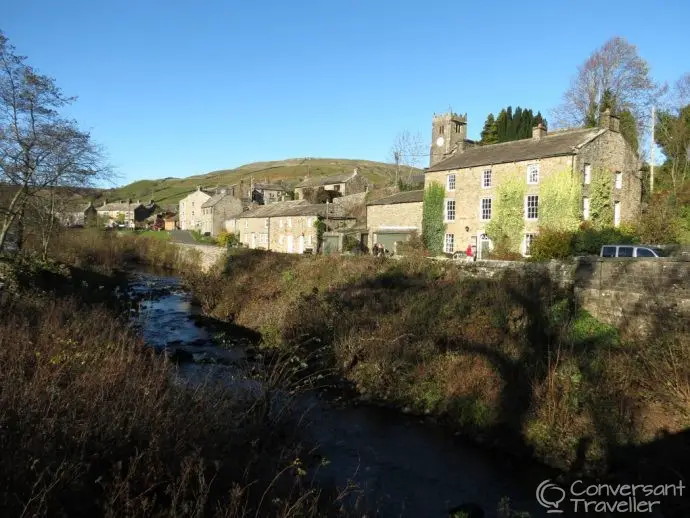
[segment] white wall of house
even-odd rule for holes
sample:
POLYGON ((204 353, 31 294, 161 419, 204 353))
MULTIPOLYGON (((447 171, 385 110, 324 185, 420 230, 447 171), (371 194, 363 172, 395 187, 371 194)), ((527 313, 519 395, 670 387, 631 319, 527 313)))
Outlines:
POLYGON ((184 198, 179 202, 179 221, 180 229, 185 230, 202 230, 202 206, 211 196, 205 192, 200 190, 196 190, 184 198))

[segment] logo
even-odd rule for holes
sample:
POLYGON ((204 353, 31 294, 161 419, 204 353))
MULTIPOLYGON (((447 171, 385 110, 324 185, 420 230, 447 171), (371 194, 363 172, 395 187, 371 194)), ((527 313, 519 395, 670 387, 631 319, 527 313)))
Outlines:
POLYGON ((567 492, 548 479, 538 485, 536 492, 536 498, 538 503, 542 506, 547 509, 547 513, 563 513, 563 510, 559 509, 559 506, 565 499, 567 492))
POLYGON ((583 480, 574 480, 567 491, 548 479, 539 484, 536 490, 536 498, 538 503, 550 513, 564 513, 563 506, 574 512, 588 514, 593 512, 598 513, 654 513, 654 506, 660 506, 662 499, 682 497, 686 487, 682 480, 675 484, 671 483, 654 485, 648 484, 611 484, 599 483, 587 485, 583 480))

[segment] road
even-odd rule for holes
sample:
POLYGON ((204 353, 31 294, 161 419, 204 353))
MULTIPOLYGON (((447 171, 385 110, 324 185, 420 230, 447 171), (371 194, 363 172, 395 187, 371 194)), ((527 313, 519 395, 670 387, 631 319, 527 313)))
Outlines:
POLYGON ((189 231, 181 230, 177 229, 175 230, 171 230, 169 233, 172 241, 179 243, 192 245, 203 244, 195 241, 193 237, 189 231))

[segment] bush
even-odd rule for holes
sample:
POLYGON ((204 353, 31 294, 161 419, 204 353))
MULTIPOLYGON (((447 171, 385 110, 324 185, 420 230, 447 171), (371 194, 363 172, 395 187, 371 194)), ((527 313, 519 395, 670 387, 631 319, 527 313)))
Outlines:
POLYGON ((609 227, 598 228, 587 222, 583 222, 580 227, 580 230, 575 234, 573 244, 573 252, 577 255, 598 255, 602 246, 609 244, 633 244, 639 242, 639 240, 634 229, 628 226, 621 226, 617 228, 609 227))
POLYGON ((531 246, 531 257, 535 260, 564 259, 573 255, 573 233, 565 230, 556 230, 548 228, 539 229, 539 233, 535 236, 531 246))
POLYGON ((234 233, 230 233, 223 231, 218 236, 216 240, 217 244, 222 247, 227 248, 235 248, 241 245, 240 240, 238 235, 234 233))

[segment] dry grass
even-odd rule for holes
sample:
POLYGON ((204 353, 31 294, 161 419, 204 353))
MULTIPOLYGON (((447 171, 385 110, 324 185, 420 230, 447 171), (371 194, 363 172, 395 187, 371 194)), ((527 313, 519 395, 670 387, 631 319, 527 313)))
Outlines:
POLYGON ((617 331, 574 309, 569 298, 547 280, 512 274, 493 280, 465 279, 456 267, 418 259, 395 261, 369 257, 299 257, 255 251, 240 251, 210 276, 191 279, 189 283, 208 311, 219 318, 228 318, 262 332, 267 346, 303 349, 321 347, 327 352, 326 357, 362 394, 423 413, 445 416, 453 425, 479 436, 507 430, 533 448, 539 458, 562 467, 580 465, 584 460, 594 467, 603 465, 611 448, 649 439, 648 425, 643 418, 653 410, 658 424, 653 430, 678 429, 678 423, 687 422, 687 401, 690 376, 690 357, 681 345, 688 342, 688 329, 676 329, 653 344, 629 342, 622 343, 617 331))
MULTIPOLYGON (((335 494, 326 500, 306 482, 307 469, 300 447, 282 419, 286 412, 269 412, 268 397, 249 402, 239 400, 223 388, 207 385, 192 390, 173 382, 174 366, 144 347, 140 339, 104 307, 87 306, 75 298, 58 299, 27 293, 0 296, 0 443, 3 453, 0 465, 0 506, 5 516, 274 516, 279 517, 326 516, 337 507, 335 494)), ((277 371, 264 377, 264 381, 278 384, 286 377, 277 371)))

